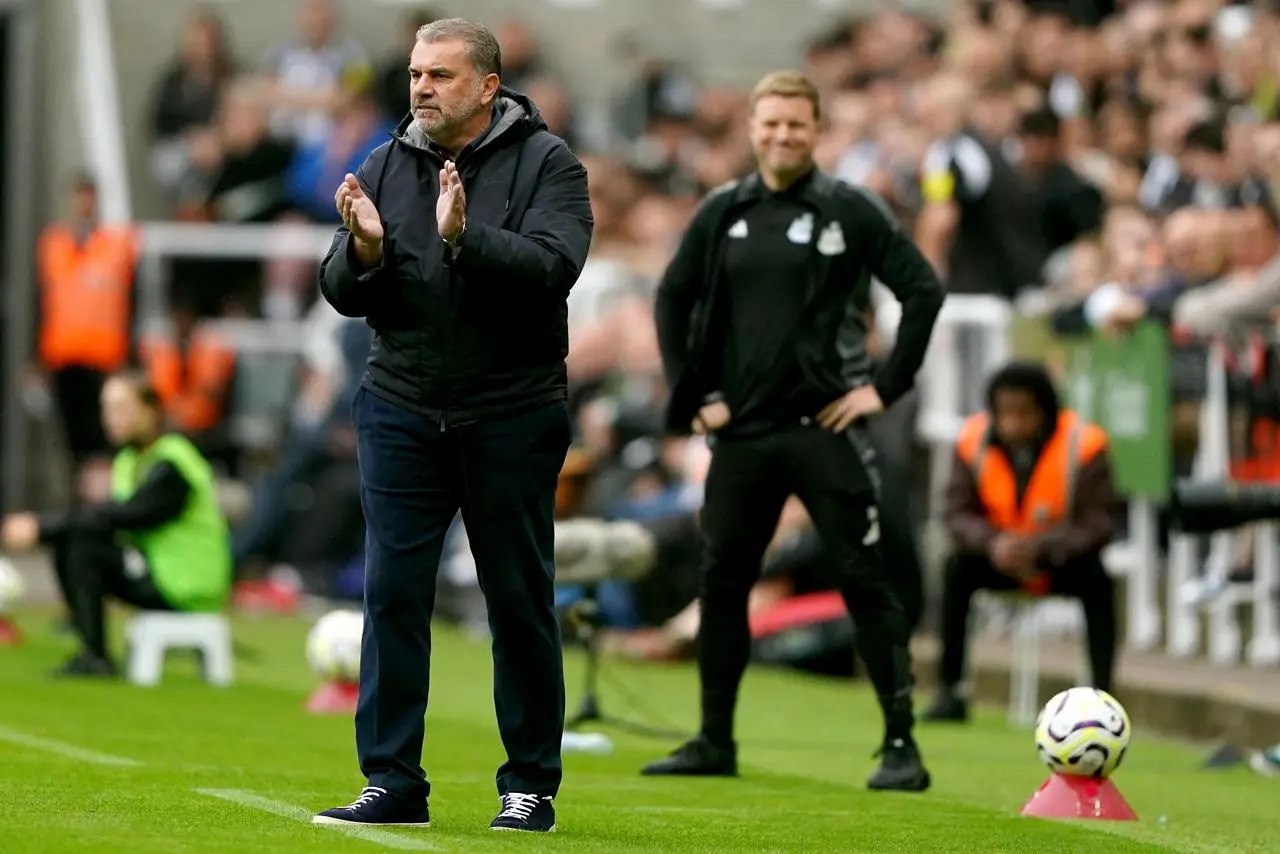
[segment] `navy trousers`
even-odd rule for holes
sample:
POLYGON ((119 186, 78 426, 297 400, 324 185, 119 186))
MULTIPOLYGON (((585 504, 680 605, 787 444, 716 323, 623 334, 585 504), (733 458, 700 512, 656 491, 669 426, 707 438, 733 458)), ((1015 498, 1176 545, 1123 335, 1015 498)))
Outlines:
POLYGON ((566 405, 557 403, 509 417, 442 429, 440 423, 397 406, 362 388, 353 402, 366 533, 365 618, 355 736, 361 769, 370 784, 405 797, 427 796, 430 788, 421 762, 429 684, 430 626, 443 541, 454 516, 460 509, 487 603, 492 639, 496 716, 508 759, 497 772, 498 793, 517 792, 555 796, 562 778, 560 748, 566 711, 561 640, 554 602, 554 505, 557 482, 571 438, 566 405))

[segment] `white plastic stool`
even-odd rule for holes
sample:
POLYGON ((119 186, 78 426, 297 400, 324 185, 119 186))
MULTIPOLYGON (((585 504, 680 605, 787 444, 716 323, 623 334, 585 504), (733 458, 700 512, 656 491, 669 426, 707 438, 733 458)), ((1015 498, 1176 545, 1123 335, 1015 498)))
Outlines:
POLYGON ((127 672, 128 680, 137 685, 153 686, 160 683, 166 651, 173 648, 198 649, 203 653, 204 679, 212 685, 225 686, 231 684, 233 677, 233 661, 230 625, 224 615, 213 613, 184 613, 153 611, 141 611, 133 618, 128 627, 129 657, 127 672))

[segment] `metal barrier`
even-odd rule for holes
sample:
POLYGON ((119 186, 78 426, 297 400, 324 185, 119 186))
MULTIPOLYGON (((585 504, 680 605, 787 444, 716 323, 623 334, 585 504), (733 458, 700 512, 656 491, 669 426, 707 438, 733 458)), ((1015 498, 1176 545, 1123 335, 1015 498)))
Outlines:
MULTIPOLYGON (((1237 539, 1235 532, 1228 531, 1211 534, 1206 558, 1202 562, 1199 538, 1180 534, 1171 535, 1168 562, 1168 652, 1175 657, 1188 657, 1201 653, 1201 610, 1208 612, 1204 649, 1211 661, 1232 665, 1243 658, 1257 667, 1280 663, 1280 613, 1276 599, 1280 575, 1280 524, 1268 522, 1255 525, 1252 529, 1254 578, 1251 587, 1224 584, 1236 551, 1237 539), (1252 632, 1246 644, 1240 628, 1239 607, 1247 602, 1252 605, 1252 632), (1205 582, 1201 587, 1222 590, 1206 602, 1187 594, 1199 578, 1205 582)), ((1207 370, 1208 390, 1200 412, 1199 443, 1193 473, 1195 478, 1225 480, 1230 477, 1229 408, 1226 349, 1219 343, 1210 348, 1207 370)))

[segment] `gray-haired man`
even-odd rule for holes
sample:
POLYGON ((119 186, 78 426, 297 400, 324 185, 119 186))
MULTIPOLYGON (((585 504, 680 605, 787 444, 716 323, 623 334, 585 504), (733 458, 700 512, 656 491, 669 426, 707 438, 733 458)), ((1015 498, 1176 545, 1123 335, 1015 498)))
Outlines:
POLYGON ((344 220, 320 272, 323 294, 342 315, 365 318, 376 333, 363 383, 353 405, 366 527, 365 621, 356 727, 358 755, 368 785, 353 803, 318 814, 317 823, 427 826, 429 785, 421 765, 435 581, 446 531, 459 509, 467 528, 492 629, 497 718, 508 757, 496 776, 502 807, 492 829, 550 832, 556 827, 552 800, 560 786, 564 696, 560 635, 554 607, 553 520, 557 480, 571 437, 566 405, 567 295, 585 263, 593 228, 585 170, 561 139, 550 134, 532 101, 500 85, 500 46, 488 28, 460 19, 445 19, 420 28, 408 65, 413 114, 338 189, 334 200, 344 220))

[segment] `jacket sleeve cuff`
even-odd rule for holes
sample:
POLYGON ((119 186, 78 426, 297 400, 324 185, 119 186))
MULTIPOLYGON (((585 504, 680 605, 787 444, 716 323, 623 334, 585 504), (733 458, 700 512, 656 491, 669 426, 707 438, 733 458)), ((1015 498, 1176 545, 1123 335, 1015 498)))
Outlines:
POLYGON ((356 255, 355 246, 356 241, 353 235, 347 235, 347 243, 343 257, 350 273, 360 283, 368 282, 377 277, 382 271, 385 258, 385 244, 382 258, 372 266, 365 266, 356 255))
POLYGON ((878 395, 884 408, 886 410, 899 400, 910 389, 901 389, 898 385, 886 381, 884 377, 877 377, 872 384, 878 395))

